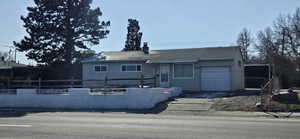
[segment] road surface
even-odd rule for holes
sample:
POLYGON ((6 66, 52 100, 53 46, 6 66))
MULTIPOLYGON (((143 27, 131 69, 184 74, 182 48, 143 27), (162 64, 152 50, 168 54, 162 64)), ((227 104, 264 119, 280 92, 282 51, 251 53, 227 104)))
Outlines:
POLYGON ((57 113, 42 113, 30 114, 18 117, 0 117, 0 138, 27 139, 35 138, 38 139, 43 138, 56 139, 102 139, 151 139, 149 138, 162 139, 168 138, 177 139, 182 139, 186 138, 193 139, 268 139, 300 139, 300 119, 274 119, 270 118, 230 117, 204 116, 193 116, 183 115, 179 116, 171 115, 136 114, 116 113, 101 113, 95 112, 91 113, 83 112, 59 112, 57 113))

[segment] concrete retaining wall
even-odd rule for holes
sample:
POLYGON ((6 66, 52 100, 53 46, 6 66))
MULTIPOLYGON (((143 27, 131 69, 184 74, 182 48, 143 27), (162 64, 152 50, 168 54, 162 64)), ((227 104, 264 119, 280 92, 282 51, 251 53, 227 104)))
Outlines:
MULTIPOLYGON (((0 94, 0 108, 41 108, 74 109, 146 109, 154 107, 158 103, 181 94, 181 88, 171 88, 167 89, 163 88, 126 88, 124 92, 117 92, 108 94, 98 93, 90 93, 90 89, 86 88, 74 89, 67 89, 67 93, 63 94, 47 94, 52 92, 49 90, 44 91, 44 93, 36 93, 39 92, 35 89, 17 89, 17 94, 0 94)), ((51 90, 54 91, 58 90, 51 90)))

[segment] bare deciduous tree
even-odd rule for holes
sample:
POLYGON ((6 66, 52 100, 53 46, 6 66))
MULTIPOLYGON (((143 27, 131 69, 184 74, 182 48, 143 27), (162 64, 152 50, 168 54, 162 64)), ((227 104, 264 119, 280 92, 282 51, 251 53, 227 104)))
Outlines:
POLYGON ((300 65, 300 8, 297 8, 296 12, 293 14, 288 16, 288 25, 289 23, 287 30, 287 43, 289 47, 289 52, 291 56, 296 62, 298 66, 299 69, 300 65))
POLYGON ((274 34, 271 28, 267 27, 265 30, 258 32, 257 37, 257 41, 255 45, 255 49, 257 50, 260 59, 265 62, 270 61, 270 55, 273 53, 278 53, 278 49, 275 44, 274 34))
POLYGON ((288 87, 292 87, 295 80, 300 80, 300 78, 295 75, 299 74, 299 70, 297 74, 297 70, 300 66, 300 8, 297 8, 293 14, 284 15, 280 15, 274 22, 273 27, 269 27, 264 30, 259 32, 257 36, 257 41, 255 47, 259 53, 259 57, 263 60, 268 63, 272 63, 275 67, 274 67, 276 74, 280 79, 283 86, 288 87))
POLYGON ((277 18, 274 22, 273 26, 274 30, 273 29, 274 38, 275 38, 274 42, 278 50, 278 54, 282 55, 283 56, 287 56, 288 54, 288 48, 287 41, 287 37, 289 33, 288 16, 285 16, 281 14, 281 15, 277 17, 277 18))
POLYGON ((248 62, 249 60, 249 52, 250 46, 252 42, 252 38, 250 30, 246 29, 245 27, 242 31, 243 32, 240 32, 238 36, 237 43, 241 48, 242 55, 245 62, 248 62))
POLYGON ((300 8, 297 8, 295 12, 295 13, 287 15, 280 15, 275 21, 273 27, 276 40, 275 42, 278 49, 280 55, 287 57, 291 60, 297 63, 298 67, 300 67, 300 8))

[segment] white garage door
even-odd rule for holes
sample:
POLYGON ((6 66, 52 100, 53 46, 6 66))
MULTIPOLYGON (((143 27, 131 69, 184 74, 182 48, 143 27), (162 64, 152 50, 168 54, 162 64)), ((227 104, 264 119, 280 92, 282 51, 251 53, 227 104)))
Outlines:
POLYGON ((201 90, 206 91, 230 91, 231 89, 231 80, 230 68, 228 67, 203 67, 202 69, 201 67, 201 72, 200 76, 201 80, 201 90))

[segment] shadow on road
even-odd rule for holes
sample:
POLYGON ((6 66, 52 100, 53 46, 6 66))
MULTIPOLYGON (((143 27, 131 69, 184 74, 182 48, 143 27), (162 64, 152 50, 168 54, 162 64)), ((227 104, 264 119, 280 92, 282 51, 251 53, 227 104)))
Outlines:
POLYGON ((86 110, 78 109, 39 109, 28 108, 24 109, 18 108, 20 109, 4 110, 0 110, 0 119, 3 118, 8 118, 21 117, 25 116, 29 114, 40 113, 51 113, 60 112, 83 112, 102 113, 110 113, 114 112, 134 114, 157 114, 162 112, 167 108, 167 104, 165 104, 169 102, 161 102, 160 104, 156 104, 158 105, 154 108, 150 109, 137 110, 123 109, 90 109, 86 110))
POLYGON ((136 110, 128 109, 84 109, 86 110, 80 109, 45 109, 27 108, 14 108, 0 109, 0 119, 3 118, 7 118, 22 117, 28 115, 26 114, 43 113, 54 112, 52 113, 59 112, 84 112, 103 113, 110 113, 115 112, 137 114, 157 114, 163 112, 167 107, 170 102, 174 101, 174 98, 163 102, 161 102, 154 107, 155 108, 149 109, 136 110))
POLYGON ((0 119, 3 118, 17 117, 21 117, 27 115, 27 112, 25 112, 9 109, 11 110, 0 110, 0 119))

